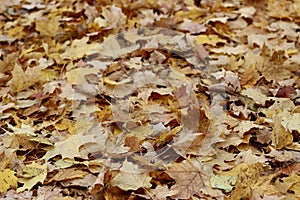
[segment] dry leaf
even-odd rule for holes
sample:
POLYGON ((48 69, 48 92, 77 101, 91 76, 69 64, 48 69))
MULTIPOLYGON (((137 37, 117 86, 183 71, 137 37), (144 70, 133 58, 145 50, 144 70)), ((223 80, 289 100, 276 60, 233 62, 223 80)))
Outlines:
POLYGON ((59 27, 59 23, 57 18, 53 16, 51 18, 47 20, 43 20, 35 22, 36 26, 36 30, 43 36, 53 37, 54 36, 57 34, 58 34, 59 27))
POLYGON ((32 164, 26 166, 23 170, 23 178, 19 178, 18 182, 25 184, 23 186, 18 188, 17 191, 17 192, 21 192, 27 189, 29 191, 31 190, 33 186, 34 186, 38 183, 42 183, 45 181, 47 174, 47 164, 41 165, 35 162, 30 163, 32 164))
POLYGON ((15 172, 9 169, 5 169, 2 171, 0 171, 0 193, 8 192, 6 191, 10 188, 17 188, 18 184, 17 185, 18 179, 15 175, 15 172))
POLYGON ((19 92, 26 89, 40 81, 41 81, 41 68, 39 67, 27 68, 25 72, 23 71, 22 67, 18 64, 16 64, 13 69, 12 74, 13 77, 10 83, 10 86, 13 92, 19 92))
POLYGON ((166 171, 166 173, 176 181, 176 183, 171 189, 177 193, 172 196, 172 197, 182 199, 189 199, 192 195, 197 195, 200 190, 200 188, 204 186, 203 180, 201 172, 201 169, 195 166, 191 161, 187 160, 185 160, 184 162, 171 164, 166 171))
POLYGON ((140 188, 148 188, 152 187, 150 182, 152 178, 145 172, 142 171, 144 170, 139 169, 139 166, 125 160, 123 163, 119 173, 112 179, 110 183, 114 186, 116 186, 126 191, 131 190, 136 190, 140 188))

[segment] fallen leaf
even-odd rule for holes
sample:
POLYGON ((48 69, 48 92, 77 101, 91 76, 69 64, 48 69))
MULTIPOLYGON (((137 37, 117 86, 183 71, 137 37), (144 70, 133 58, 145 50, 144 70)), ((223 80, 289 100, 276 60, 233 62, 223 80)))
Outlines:
POLYGON ((200 32, 204 32, 208 29, 205 26, 201 25, 200 24, 187 19, 184 19, 183 23, 179 24, 178 29, 185 31, 189 31, 191 34, 202 33, 200 32))
POLYGON ((41 68, 37 67, 29 68, 27 68, 25 72, 23 71, 22 67, 18 64, 16 64, 13 69, 12 74, 13 77, 10 83, 11 90, 14 92, 19 92, 28 88, 31 86, 32 86, 41 80, 41 68))
POLYGON ((38 21, 35 22, 36 26, 35 29, 40 32, 41 35, 44 36, 52 37, 58 34, 59 24, 58 19, 55 17, 53 16, 49 18, 51 19, 46 20, 42 20, 38 21))
POLYGON ((209 34, 211 35, 200 35, 195 39, 197 43, 202 44, 208 44, 214 46, 215 46, 219 43, 226 43, 226 40, 222 39, 217 35, 209 34))
POLYGON ((76 39, 72 42, 71 46, 68 46, 63 54, 61 54, 61 57, 64 59, 68 59, 75 60, 91 54, 93 54, 99 51, 100 45, 95 43, 91 44, 88 44, 89 38, 90 37, 84 37, 80 39, 76 39))
POLYGON ((55 143, 53 147, 49 147, 46 149, 49 149, 46 154, 41 158, 47 161, 51 158, 57 155, 61 155, 64 158, 70 158, 81 157, 80 151, 80 147, 85 144, 88 143, 96 143, 95 139, 95 135, 83 135, 80 132, 73 135, 71 135, 67 137, 63 140, 55 143))
POLYGON ((30 191, 34 185, 35 186, 37 183, 41 183, 43 184, 46 178, 47 174, 47 164, 41 165, 35 162, 32 162, 32 163, 26 166, 23 170, 23 177, 18 179, 18 182, 25 184, 23 186, 18 188, 17 191, 17 192, 21 192, 25 190, 26 190, 30 191))
POLYGON ((162 185, 157 185, 155 189, 152 189, 148 191, 147 189, 147 192, 148 194, 151 199, 160 200, 165 200, 167 196, 168 197, 169 197, 176 194, 176 191, 175 191, 171 189, 169 189, 167 185, 161 186, 162 185))
POLYGON ((15 175, 15 172, 9 169, 5 169, 2 171, 0 171, 0 193, 8 192, 7 191, 8 189, 13 188, 17 188, 18 184, 17 185, 18 179, 15 175))
POLYGON ((225 191, 226 193, 230 192, 233 188, 237 180, 237 176, 229 176, 221 175, 217 175, 210 178, 210 182, 213 188, 221 189, 225 191))
POLYGON ((61 169, 57 174, 56 173, 54 177, 49 180, 50 181, 61 181, 73 179, 77 178, 81 178, 88 174, 89 173, 75 168, 69 168, 67 169, 61 169))
POLYGON ((169 165, 166 171, 166 173, 176 181, 176 183, 171 189, 177 193, 171 196, 174 198, 181 199, 188 199, 192 196, 197 194, 204 185, 203 178, 202 179, 201 169, 197 168, 192 162, 188 160, 184 160, 184 161, 180 163, 176 163, 169 165))
POLYGON ((75 68, 77 69, 72 69, 66 72, 66 76, 69 82, 74 85, 75 84, 84 84, 82 83, 86 82, 86 76, 90 74, 95 74, 99 73, 99 70, 96 68, 75 68))
POLYGON ((116 186, 126 191, 131 190, 136 190, 140 188, 150 188, 151 186, 150 180, 152 179, 147 172, 143 172, 143 170, 139 169, 139 166, 125 160, 122 165, 120 169, 120 171, 111 181, 112 186, 116 186))

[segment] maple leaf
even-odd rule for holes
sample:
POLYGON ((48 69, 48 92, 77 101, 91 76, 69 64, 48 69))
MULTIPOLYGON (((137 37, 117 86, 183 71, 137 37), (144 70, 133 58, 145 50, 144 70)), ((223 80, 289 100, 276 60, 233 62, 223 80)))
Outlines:
POLYGON ((57 155, 61 155, 64 158, 73 158, 78 157, 87 158, 86 156, 82 157, 80 153, 80 147, 85 144, 88 143, 93 143, 95 140, 95 135, 82 135, 82 133, 76 133, 78 134, 71 135, 66 138, 66 139, 59 142, 56 142, 54 146, 53 147, 49 147, 47 153, 41 158, 46 160, 47 161, 51 158, 57 155))
POLYGON ((149 195, 151 199, 160 200, 165 200, 167 196, 168 197, 169 197, 176 194, 176 191, 173 190, 168 188, 168 186, 164 185, 165 186, 159 185, 154 189, 151 189, 149 192, 148 190, 146 191, 148 195, 149 195))
POLYGON ((119 28, 125 24, 126 20, 126 15, 123 14, 121 9, 117 7, 114 5, 110 6, 110 10, 109 11, 106 7, 102 7, 102 15, 104 18, 104 19, 99 17, 95 19, 95 23, 96 23, 101 27, 105 27, 103 28, 108 29, 119 28))
POLYGON ((267 195, 274 195, 278 194, 278 190, 276 188, 271 182, 273 178, 274 178, 276 174, 264 175, 262 175, 263 171, 263 165, 260 163, 256 163, 254 164, 242 164, 237 166, 235 174, 236 173, 238 174, 238 178, 234 189, 231 193, 231 195, 229 199, 236 200, 234 199, 247 198, 251 198, 253 195, 255 193, 267 195))
POLYGON ((205 32, 207 28, 204 26, 199 24, 199 23, 194 22, 190 21, 192 20, 184 19, 184 22, 179 25, 178 28, 181 30, 188 31, 193 34, 198 33, 205 32))
POLYGON ((48 36, 50 37, 54 36, 58 33, 59 25, 58 19, 56 17, 52 16, 50 19, 46 20, 42 20, 35 22, 36 26, 36 30, 40 32, 40 34, 44 36, 48 36))
POLYGON ((287 130, 285 128, 281 123, 282 119, 278 116, 276 116, 274 120, 274 125, 272 135, 272 142, 275 146, 277 149, 281 149, 290 144, 293 142, 293 135, 287 130))
POLYGON ((50 181, 60 181, 73 179, 77 178, 81 178, 88 174, 88 172, 84 171, 74 168, 69 168, 67 169, 61 169, 57 174, 56 173, 54 177, 49 180, 50 181))
POLYGON ((267 99, 267 96, 261 92, 258 88, 246 88, 246 89, 241 91, 241 94, 249 97, 255 101, 255 103, 257 103, 261 105, 264 105, 267 99))
POLYGON ((152 187, 150 182, 152 178, 147 174, 149 173, 142 171, 144 170, 139 169, 139 166, 125 160, 123 163, 119 173, 112 179, 110 183, 114 186, 116 186, 126 191, 131 190, 136 190, 140 188, 148 188, 152 187))
POLYGON ((181 199, 188 199, 192 196, 199 193, 200 189, 204 186, 204 184, 200 168, 194 165, 194 163, 188 160, 184 160, 183 162, 179 163, 174 163, 169 165, 166 171, 166 173, 176 181, 176 183, 171 189, 177 193, 171 196, 174 198, 181 199))
POLYGON ((275 185, 275 186, 278 190, 280 192, 284 194, 288 194, 289 192, 289 190, 293 190, 294 189, 296 191, 300 191, 295 187, 293 186, 299 185, 300 181, 300 176, 296 173, 294 172, 289 175, 291 176, 286 177, 276 180, 275 185))
POLYGON ((66 72, 66 76, 68 80, 71 84, 81 84, 85 82, 86 82, 86 80, 85 76, 87 76, 89 74, 96 74, 100 71, 96 68, 75 68, 77 69, 72 69, 66 72))
POLYGON ((39 67, 27 68, 25 72, 23 71, 22 67, 18 64, 16 64, 12 72, 12 77, 13 77, 10 83, 10 87, 13 92, 19 92, 23 90, 28 88, 36 83, 41 80, 41 68, 39 67))
POLYGON ((68 46, 63 54, 61 54, 61 57, 64 59, 68 59, 75 60, 91 54, 93 54, 99 51, 100 45, 96 43, 90 44, 86 43, 89 41, 89 37, 84 37, 80 39, 76 39, 72 42, 71 46, 68 46))
POLYGON ((32 164, 26 166, 23 170, 23 177, 21 178, 19 178, 18 182, 25 184, 23 186, 18 188, 17 191, 17 192, 21 192, 27 189, 29 191, 31 190, 33 186, 35 186, 38 182, 43 183, 46 178, 47 174, 47 164, 41 165, 35 162, 30 163, 32 164))
POLYGON ((127 53, 129 53, 140 48, 140 45, 135 43, 127 44, 123 47, 124 46, 120 44, 117 39, 118 37, 118 35, 113 35, 115 36, 110 36, 107 38, 105 40, 102 44, 101 46, 101 50, 99 52, 100 56, 106 58, 114 58, 112 59, 118 58, 123 55, 127 53))

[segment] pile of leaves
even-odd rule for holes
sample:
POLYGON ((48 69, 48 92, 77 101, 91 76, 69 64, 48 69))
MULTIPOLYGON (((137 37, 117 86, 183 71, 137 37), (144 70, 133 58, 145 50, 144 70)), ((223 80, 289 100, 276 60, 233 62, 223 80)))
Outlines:
POLYGON ((0 127, 0 199, 109 199, 159 199, 300 199, 300 51, 300 0, 239 0, 201 0, 152 0, 146 1, 110 0, 0 0, 0 127))

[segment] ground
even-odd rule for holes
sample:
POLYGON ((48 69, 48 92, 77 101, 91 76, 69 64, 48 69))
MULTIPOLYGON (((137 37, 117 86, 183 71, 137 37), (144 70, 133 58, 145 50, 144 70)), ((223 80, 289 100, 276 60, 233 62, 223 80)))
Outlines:
POLYGON ((105 199, 109 200, 146 199, 156 200, 171 199, 300 199, 300 53, 300 0, 290 0, 174 0, 0 0, 0 139, 0 199, 62 199, 105 199))

